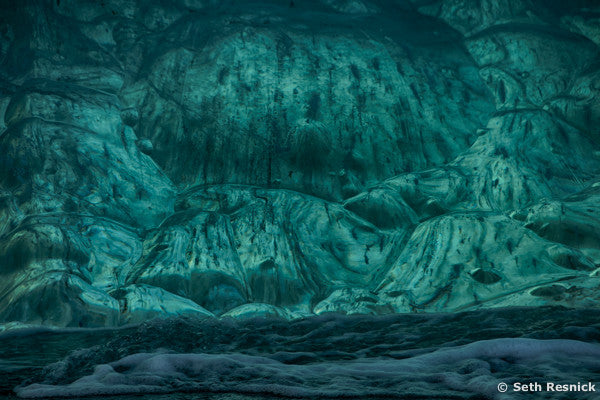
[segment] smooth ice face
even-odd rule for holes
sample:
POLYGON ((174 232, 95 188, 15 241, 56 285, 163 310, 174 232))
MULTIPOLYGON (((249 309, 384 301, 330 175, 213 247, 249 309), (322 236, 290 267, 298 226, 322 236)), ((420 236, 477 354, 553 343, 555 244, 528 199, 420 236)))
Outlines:
POLYGON ((593 6, 519 1, 386 1, 382 0, 232 1, 76 1, 63 0, 1 9, 0 52, 0 321, 57 326, 115 326, 171 315, 222 316, 243 319, 264 315, 290 319, 330 312, 367 314, 455 311, 488 307, 553 305, 598 307, 600 251, 600 142, 596 131, 600 121, 598 50, 600 36, 593 6))

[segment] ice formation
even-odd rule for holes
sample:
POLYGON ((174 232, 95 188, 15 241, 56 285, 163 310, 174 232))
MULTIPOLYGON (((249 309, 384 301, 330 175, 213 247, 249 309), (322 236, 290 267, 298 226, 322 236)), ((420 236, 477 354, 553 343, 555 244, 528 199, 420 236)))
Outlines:
POLYGON ((0 199, 0 322, 75 327, 118 326, 171 315, 244 317, 272 315, 290 319, 326 312, 380 314, 403 312, 461 311, 487 307, 555 305, 592 308, 598 305, 600 246, 600 147, 597 128, 600 121, 597 7, 582 4, 516 0, 450 1, 367 0, 245 1, 65 1, 28 1, 0 9, 0 199))

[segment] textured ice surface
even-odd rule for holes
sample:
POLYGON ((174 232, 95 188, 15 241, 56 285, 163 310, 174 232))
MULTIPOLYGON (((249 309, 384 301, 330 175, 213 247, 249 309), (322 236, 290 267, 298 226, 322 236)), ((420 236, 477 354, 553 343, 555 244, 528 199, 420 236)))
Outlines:
POLYGON ((467 345, 441 349, 425 354, 398 360, 367 358, 353 361, 323 362, 302 365, 286 364, 268 358, 236 354, 163 354, 141 353, 128 356, 114 363, 96 366, 93 374, 82 378, 68 385, 58 386, 34 384, 17 390, 18 396, 26 398, 173 392, 177 391, 262 393, 291 397, 357 397, 431 394, 437 396, 450 395, 454 392, 468 392, 500 399, 513 398, 513 394, 498 394, 497 385, 508 375, 517 376, 528 375, 539 376, 543 374, 550 382, 559 378, 561 382, 577 381, 592 375, 600 366, 600 345, 566 340, 540 340, 516 338, 479 341, 467 345))
POLYGON ((191 314, 246 318, 259 315, 292 318, 333 311, 350 314, 454 311, 502 306, 561 305, 571 307, 599 306, 600 227, 598 186, 600 177, 600 93, 598 7, 594 2, 526 0, 350 0, 174 1, 62 0, 0 3, 0 278, 0 321, 63 327, 117 326, 170 315, 191 314))
MULTIPOLYGON (((106 393, 103 398, 113 398, 107 393, 149 393, 176 393, 174 398, 189 399, 206 393, 239 391, 247 394, 261 392, 266 399, 277 394, 307 396, 336 394, 367 398, 375 392, 386 391, 394 397, 419 398, 471 398, 475 396, 504 399, 515 398, 513 392, 503 397, 494 389, 498 382, 557 382, 598 381, 600 330, 599 311, 541 307, 533 308, 484 310, 466 313, 376 316, 358 315, 348 316, 330 314, 290 321, 270 318, 243 319, 196 319, 185 317, 152 321, 139 326, 112 330, 77 329, 44 331, 11 331, 0 335, 0 372, 9 379, 0 385, 0 394, 11 394, 14 388, 22 396, 47 394, 78 396, 85 393, 106 393)), ((546 398, 562 398, 551 394, 546 398)))
MULTIPOLYGON (((49 350, 44 361, 33 361, 45 367, 24 383, 16 379, 15 369, 9 374, 20 397, 62 396, 73 397, 96 394, 106 398, 116 394, 171 393, 198 395, 202 393, 233 392, 265 396, 370 398, 376 394, 408 398, 484 398, 501 399, 522 398, 516 393, 500 394, 496 388, 499 382, 551 382, 570 383, 599 380, 600 356, 600 319, 596 310, 570 311, 557 308, 531 308, 517 310, 499 309, 451 315, 357 316, 327 315, 289 322, 280 319, 202 320, 183 318, 152 322, 119 331, 56 332, 36 338, 31 335, 0 337, 14 349, 38 339, 49 350), (76 349, 65 357, 65 347, 76 349), (57 347, 63 347, 61 357, 57 347)), ((16 366, 28 351, 7 349, 0 355, 16 366)), ((546 398, 562 398, 550 393, 546 398)))

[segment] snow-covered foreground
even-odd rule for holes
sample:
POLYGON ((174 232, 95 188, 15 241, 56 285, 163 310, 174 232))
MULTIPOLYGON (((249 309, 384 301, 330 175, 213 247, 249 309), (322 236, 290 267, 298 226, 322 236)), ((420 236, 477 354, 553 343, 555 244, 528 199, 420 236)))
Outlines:
POLYGON ((513 390, 513 383, 539 383, 574 384, 600 381, 600 311, 545 308, 541 309, 495 310, 460 314, 373 316, 343 316, 329 315, 292 322, 277 320, 199 320, 184 318, 154 321, 117 331, 48 332, 20 335, 16 332, 0 335, 1 370, 10 371, 11 351, 4 345, 13 346, 13 380, 18 374, 18 363, 27 371, 25 346, 29 344, 32 358, 35 350, 33 344, 47 349, 70 348, 66 357, 55 352, 55 360, 37 360, 46 366, 27 376, 13 389, 17 396, 27 398, 99 396, 106 399, 118 395, 161 394, 160 399, 202 395, 232 393, 261 398, 283 397, 302 398, 442 398, 471 399, 594 398, 595 392, 570 393, 556 392, 518 393, 513 390), (508 385, 508 391, 502 394, 497 387, 502 381, 508 385))

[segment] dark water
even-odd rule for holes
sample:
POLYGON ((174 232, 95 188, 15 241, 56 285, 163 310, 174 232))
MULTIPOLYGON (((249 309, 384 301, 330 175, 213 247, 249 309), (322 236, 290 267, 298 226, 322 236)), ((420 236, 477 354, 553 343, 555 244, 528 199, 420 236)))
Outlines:
POLYGON ((457 314, 370 316, 350 316, 326 315, 290 322, 260 319, 244 321, 178 318, 151 321, 139 326, 112 330, 30 331, 10 332, 0 335, 0 395, 9 398, 15 396, 13 389, 36 383, 44 384, 41 391, 25 390, 19 395, 32 396, 53 395, 77 398, 98 394, 99 398, 198 399, 266 399, 279 397, 312 398, 470 398, 594 398, 584 394, 570 395, 557 393, 501 394, 494 389, 500 380, 508 382, 551 380, 567 383, 600 380, 600 346, 600 310, 569 310, 561 308, 521 308, 477 311, 457 314), (108 363, 122 387, 98 373, 94 368, 108 363), (89 385, 68 385, 85 376, 91 376, 100 389, 91 390, 89 385), (156 393, 156 385, 162 390, 169 393, 156 393))

